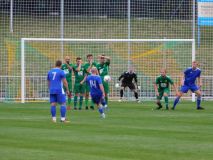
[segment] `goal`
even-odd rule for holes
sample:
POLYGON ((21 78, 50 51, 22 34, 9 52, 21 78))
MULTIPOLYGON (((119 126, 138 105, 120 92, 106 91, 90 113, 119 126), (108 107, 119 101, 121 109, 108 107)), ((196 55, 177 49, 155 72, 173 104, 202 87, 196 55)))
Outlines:
MULTIPOLYGON (((145 100, 155 98, 155 95, 153 87, 153 83, 155 79, 159 74, 160 68, 167 68, 168 74, 174 79, 176 83, 179 83, 180 73, 187 67, 191 65, 191 61, 195 59, 195 43, 193 39, 72 39, 50 38, 22 38, 21 41, 21 91, 20 95, 22 104, 26 101, 34 101, 47 100, 49 95, 47 86, 46 77, 48 70, 55 66, 53 65, 57 59, 63 60, 63 56, 70 56, 72 63, 75 63, 75 57, 81 57, 85 63, 86 59, 86 55, 89 53, 93 54, 95 61, 98 61, 98 55, 105 54, 111 58, 110 73, 112 80, 110 83, 110 96, 113 100, 119 97, 119 88, 114 87, 117 82, 118 84, 118 78, 122 72, 126 71, 130 66, 134 69, 138 76, 138 83, 141 87, 139 93, 140 99, 145 100)), ((174 95, 172 92, 170 96, 174 95)), ((132 96, 128 94, 127 96, 132 96)))

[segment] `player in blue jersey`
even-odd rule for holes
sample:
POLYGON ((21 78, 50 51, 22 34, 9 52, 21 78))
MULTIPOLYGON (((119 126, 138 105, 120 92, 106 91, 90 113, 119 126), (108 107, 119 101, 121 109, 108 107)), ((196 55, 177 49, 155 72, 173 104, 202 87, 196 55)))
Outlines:
POLYGON ((104 98, 105 100, 105 93, 101 78, 98 74, 98 71, 96 67, 92 67, 91 70, 91 75, 89 75, 86 79, 86 81, 90 88, 90 93, 92 100, 95 104, 97 104, 99 110, 99 114, 100 113, 102 118, 105 118, 104 110, 102 106, 104 106, 106 104, 104 98))
POLYGON ((176 98, 174 102, 174 104, 172 108, 174 110, 179 101, 179 100, 183 94, 188 92, 188 90, 190 90, 194 93, 196 93, 197 97, 197 109, 199 110, 203 110, 204 108, 200 106, 201 102, 201 93, 200 89, 202 85, 201 75, 201 71, 198 67, 198 63, 195 61, 192 62, 192 67, 187 68, 184 72, 182 79, 181 84, 182 85, 177 97, 176 98), (196 83, 196 79, 197 81, 197 86, 196 83))
POLYGON ((55 64, 55 68, 51 69, 48 73, 47 78, 50 95, 51 110, 52 120, 54 122, 56 122, 56 105, 58 102, 61 106, 60 110, 61 114, 61 122, 70 122, 66 120, 66 96, 63 88, 63 84, 66 89, 67 94, 69 95, 69 91, 68 86, 66 79, 66 76, 63 70, 61 70, 62 61, 58 60, 57 60, 55 64))

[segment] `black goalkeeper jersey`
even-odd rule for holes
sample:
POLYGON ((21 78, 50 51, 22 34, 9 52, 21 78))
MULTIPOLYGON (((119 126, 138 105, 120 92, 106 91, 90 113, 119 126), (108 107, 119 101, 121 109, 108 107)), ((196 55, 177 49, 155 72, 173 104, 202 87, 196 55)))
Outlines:
POLYGON ((128 72, 124 72, 119 78, 119 82, 122 78, 122 83, 132 83, 133 79, 134 79, 134 80, 137 84, 137 77, 136 73, 132 72, 133 73, 128 72))

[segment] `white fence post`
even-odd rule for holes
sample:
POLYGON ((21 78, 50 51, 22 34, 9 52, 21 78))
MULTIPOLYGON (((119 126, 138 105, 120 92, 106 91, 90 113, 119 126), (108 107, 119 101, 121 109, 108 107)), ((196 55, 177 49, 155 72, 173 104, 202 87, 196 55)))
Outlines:
MULTIPOLYGON (((192 43, 192 62, 195 61, 196 57, 196 52, 195 49, 196 51, 195 44, 195 40, 193 40, 192 43)), ((195 93, 192 93, 192 102, 195 102, 195 93)))
POLYGON ((23 37, 21 40, 21 103, 25 103, 25 40, 23 37))

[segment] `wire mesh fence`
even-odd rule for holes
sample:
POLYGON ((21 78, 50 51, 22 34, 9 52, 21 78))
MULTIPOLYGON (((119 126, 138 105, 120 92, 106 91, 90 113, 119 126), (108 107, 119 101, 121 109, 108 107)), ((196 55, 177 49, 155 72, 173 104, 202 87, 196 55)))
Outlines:
MULTIPOLYGON (((5 93, 12 99, 16 99, 20 93, 19 79, 11 81, 11 76, 17 77, 21 76, 21 38, 56 38, 107 39, 125 39, 129 38, 134 39, 195 39, 197 43, 197 4, 192 0, 118 0, 89 0, 87 1, 81 0, 0 0, 0 63, 1 83, 0 81, 1 98, 5 97, 5 93), (11 88, 17 88, 13 92, 11 88)), ((174 53, 183 53, 186 57, 191 53, 191 49, 185 45, 176 45, 168 44, 148 44, 143 46, 134 44, 129 48, 128 45, 112 46, 113 54, 111 55, 112 59, 113 77, 119 75, 120 71, 127 70, 128 65, 124 65, 132 58, 136 62, 135 68, 137 72, 143 76, 150 76, 148 70, 156 74, 155 67, 156 61, 155 57, 148 59, 144 56, 138 57, 135 55, 147 53, 160 52, 165 57, 163 61, 159 60, 160 66, 167 64, 165 59, 170 57, 169 47, 171 46, 174 53), (125 57, 130 53, 134 57, 125 57), (121 61, 116 61, 118 56, 121 61)), ((196 45, 196 58, 200 63, 200 67, 202 70, 202 75, 208 77, 205 81, 204 88, 212 88, 211 77, 213 75, 212 64, 213 59, 212 38, 213 30, 211 26, 201 26, 200 45, 196 45)), ((69 53, 73 59, 81 51, 82 56, 87 52, 85 47, 74 50, 70 53, 69 49, 73 45, 61 44, 53 50, 59 52, 69 53)), ((52 52, 52 45, 34 44, 29 46, 33 53, 39 53, 44 55, 48 52, 52 52)), ((179 61, 177 57, 178 62, 187 65, 177 70, 172 70, 175 66, 165 66, 172 72, 179 73, 183 68, 191 65, 187 58, 183 58, 179 61)), ((49 61, 54 64, 52 57, 45 57, 47 61, 49 61)), ((36 61, 39 67, 43 61, 36 61)), ((208 91, 209 98, 213 95, 208 91)), ((88 49, 91 53, 96 47, 92 49, 88 49)), ((97 52, 104 52, 103 48, 97 52)), ((168 63, 173 64, 173 61, 169 60, 168 63)))

